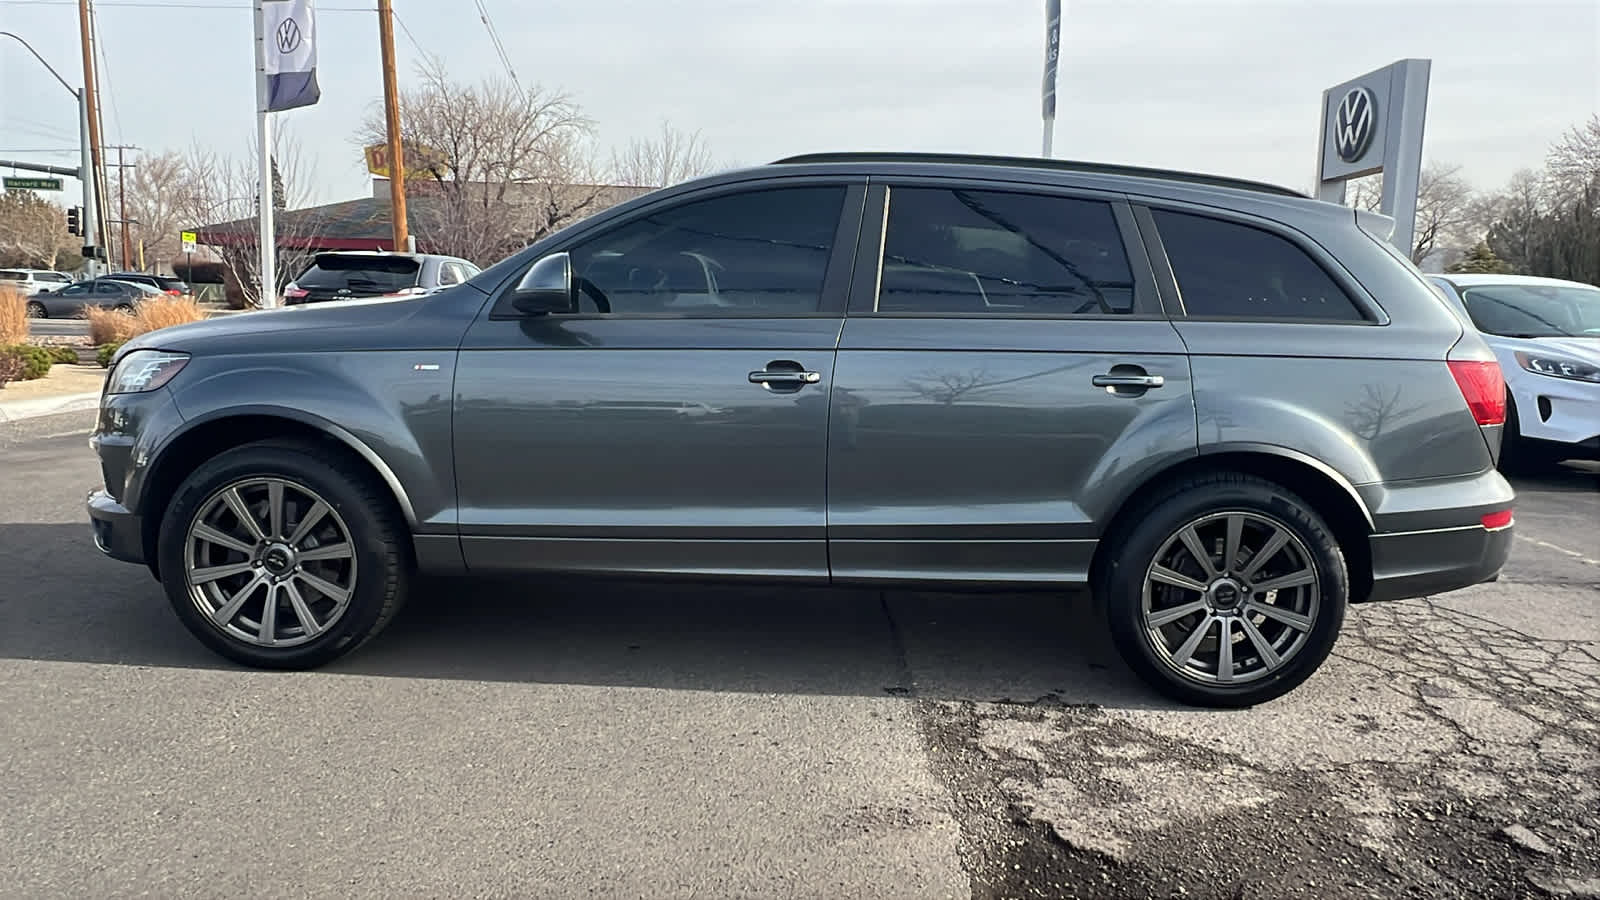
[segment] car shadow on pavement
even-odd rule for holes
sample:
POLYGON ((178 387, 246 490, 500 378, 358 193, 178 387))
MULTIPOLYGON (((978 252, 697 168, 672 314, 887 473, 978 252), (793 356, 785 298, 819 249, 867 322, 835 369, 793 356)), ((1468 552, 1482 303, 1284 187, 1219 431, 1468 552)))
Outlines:
MULTIPOLYGON (((744 584, 645 583, 555 577, 517 579, 425 579, 418 582, 407 606, 387 630, 362 649, 318 671, 334 674, 763 693, 881 696, 1166 708, 1170 705, 1140 684, 1119 660, 1085 596, 1060 593, 938 593, 744 584)), ((103 559, 90 543, 86 526, 66 524, 0 524, 0 658, 130 665, 238 669, 197 643, 173 616, 158 585, 144 569, 103 559)))

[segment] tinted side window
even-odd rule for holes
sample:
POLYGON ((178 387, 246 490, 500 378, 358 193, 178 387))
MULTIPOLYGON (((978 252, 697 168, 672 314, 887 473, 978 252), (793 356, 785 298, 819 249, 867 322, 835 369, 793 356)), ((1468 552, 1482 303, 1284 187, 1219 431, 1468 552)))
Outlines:
POLYGON ((96 294, 119 295, 123 293, 123 289, 117 285, 109 282, 101 282, 96 284, 95 289, 96 294))
POLYGON ((1134 306, 1134 280, 1111 205, 1098 201, 961 189, 896 189, 891 191, 877 311, 961 315, 1088 315, 1132 313, 1134 306))
MULTIPOLYGON (((587 241, 570 251, 574 272, 604 294, 614 314, 687 313, 717 315, 765 315, 815 312, 819 308, 821 290, 843 203, 844 187, 825 186, 754 191, 687 203, 644 216, 587 241)), ((580 310, 593 311, 588 293, 580 291, 580 310)))
POLYGON ((85 284, 78 283, 64 288, 60 293, 64 295, 79 295, 89 293, 90 287, 85 284))
POLYGON ((461 280, 459 266, 451 262, 442 262, 440 268, 438 282, 441 286, 458 284, 461 280))
POLYGON ((1291 241, 1261 229, 1207 217, 1159 210, 1152 211, 1188 316, 1359 321, 1366 319, 1357 306, 1319 264, 1291 241))

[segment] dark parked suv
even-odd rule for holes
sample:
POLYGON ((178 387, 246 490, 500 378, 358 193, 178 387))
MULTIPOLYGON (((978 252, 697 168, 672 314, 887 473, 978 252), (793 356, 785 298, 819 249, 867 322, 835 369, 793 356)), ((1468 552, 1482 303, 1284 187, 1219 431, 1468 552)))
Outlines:
POLYGON ((1306 679, 1330 653, 1349 603, 1422 596, 1494 579, 1511 549, 1513 491, 1495 468, 1506 394, 1495 358, 1386 239, 1392 222, 1265 185, 1169 172, 1044 161, 893 154, 807 156, 682 184, 626 203, 551 235, 456 287, 422 296, 287 309, 160 330, 129 342, 113 365, 94 438, 107 486, 87 501, 97 544, 109 555, 151 567, 182 623, 215 651, 251 666, 314 667, 358 647, 394 617, 414 574, 567 572, 893 586, 1093 589, 1123 657, 1155 687, 1186 702, 1233 707, 1273 698, 1306 679))

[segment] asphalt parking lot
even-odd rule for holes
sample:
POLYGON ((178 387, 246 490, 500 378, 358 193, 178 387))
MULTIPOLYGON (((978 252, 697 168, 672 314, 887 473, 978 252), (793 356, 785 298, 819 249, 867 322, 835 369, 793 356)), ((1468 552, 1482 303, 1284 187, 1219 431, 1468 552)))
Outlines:
POLYGON ((85 438, 89 413, 0 425, 0 896, 220 896, 1365 897, 1600 896, 1600 468, 1566 469, 1520 483, 1516 552, 1501 581, 1440 597, 1353 609, 1333 659, 1303 688, 1263 708, 1226 713, 1174 707, 1134 682, 1075 598, 533 582, 426 585, 378 642, 320 672, 283 674, 243 670, 214 658, 179 627, 149 576, 94 552, 80 502, 99 477, 85 438))

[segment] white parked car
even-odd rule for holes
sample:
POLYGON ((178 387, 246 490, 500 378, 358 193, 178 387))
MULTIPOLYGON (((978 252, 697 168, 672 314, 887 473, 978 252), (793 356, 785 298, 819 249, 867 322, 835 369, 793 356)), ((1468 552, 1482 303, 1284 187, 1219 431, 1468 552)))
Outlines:
POLYGON ((14 286, 25 296, 31 296, 42 291, 55 291, 73 283, 73 277, 66 273, 48 270, 17 268, 19 269, 0 269, 0 282, 14 286))
POLYGON ((1579 282, 1530 276, 1454 274, 1430 277, 1482 335, 1498 357, 1510 396, 1505 430, 1506 452, 1502 460, 1525 463, 1566 459, 1600 459, 1600 288, 1579 282))

